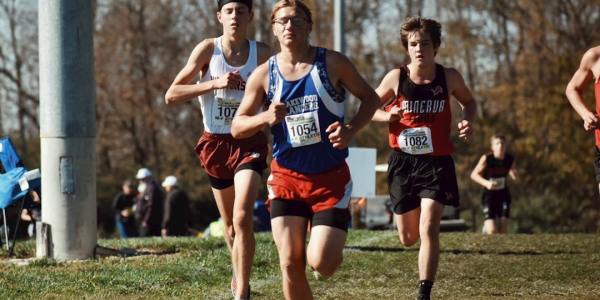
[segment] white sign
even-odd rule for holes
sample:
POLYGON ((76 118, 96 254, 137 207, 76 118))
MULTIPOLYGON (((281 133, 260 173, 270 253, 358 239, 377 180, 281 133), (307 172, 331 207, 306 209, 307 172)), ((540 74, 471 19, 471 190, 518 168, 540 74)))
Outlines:
POLYGON ((349 150, 349 154, 346 160, 349 166, 353 183, 352 197, 371 197, 375 196, 375 184, 376 180, 375 173, 376 157, 377 153, 375 148, 357 148, 351 147, 349 150))

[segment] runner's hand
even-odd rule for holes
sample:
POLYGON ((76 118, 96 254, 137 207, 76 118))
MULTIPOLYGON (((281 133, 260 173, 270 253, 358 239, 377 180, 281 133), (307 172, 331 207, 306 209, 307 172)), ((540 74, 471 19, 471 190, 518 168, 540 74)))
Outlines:
POLYGON ((329 140, 335 149, 343 149, 347 147, 352 137, 352 135, 349 129, 338 121, 337 121, 330 125, 329 125, 326 131, 329 135, 329 140))
POLYGON ((488 180, 486 188, 489 190, 492 190, 498 186, 497 182, 489 180, 488 180))
POLYGON ((468 141, 472 133, 472 126, 470 121, 465 120, 461 120, 458 124, 459 138, 463 139, 464 141, 468 141))
POLYGON ((402 117, 403 110, 400 108, 396 106, 395 106, 393 107, 392 107, 388 113, 389 113, 389 122, 394 122, 400 120, 402 117))
POLYGON ((597 116, 591 112, 588 111, 582 118, 584 122, 584 129, 587 131, 595 130, 595 129, 599 128, 599 121, 597 116))
POLYGON ((240 88, 242 84, 244 81, 239 73, 240 72, 228 72, 216 80, 215 87, 218 89, 224 89, 226 88, 231 89, 235 89, 240 88))
POLYGON ((268 110, 263 113, 266 114, 269 126, 272 126, 276 124, 281 122, 285 117, 287 114, 287 109, 285 104, 280 102, 272 102, 269 106, 268 110))

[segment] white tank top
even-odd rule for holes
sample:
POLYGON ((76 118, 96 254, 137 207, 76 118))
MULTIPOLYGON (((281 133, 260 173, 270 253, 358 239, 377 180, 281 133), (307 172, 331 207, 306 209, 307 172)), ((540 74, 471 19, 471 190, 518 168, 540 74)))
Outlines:
POLYGON ((247 79, 257 66, 257 56, 256 41, 249 39, 249 53, 247 61, 243 66, 235 67, 228 64, 223 54, 221 43, 221 37, 214 39, 214 51, 206 73, 199 81, 203 82, 218 78, 229 72, 239 71, 243 81, 237 89, 217 89, 200 96, 199 99, 203 116, 204 131, 216 134, 230 134, 231 128, 231 123, 236 112, 243 97, 247 79))

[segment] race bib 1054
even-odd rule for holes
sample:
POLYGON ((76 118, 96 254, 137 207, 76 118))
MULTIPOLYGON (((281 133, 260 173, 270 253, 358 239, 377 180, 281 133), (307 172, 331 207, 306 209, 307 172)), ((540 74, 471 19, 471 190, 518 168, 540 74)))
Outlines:
POLYGON ((290 142, 293 148, 319 143, 321 140, 320 129, 318 119, 318 115, 317 111, 310 112, 294 115, 290 115, 285 117, 290 142))

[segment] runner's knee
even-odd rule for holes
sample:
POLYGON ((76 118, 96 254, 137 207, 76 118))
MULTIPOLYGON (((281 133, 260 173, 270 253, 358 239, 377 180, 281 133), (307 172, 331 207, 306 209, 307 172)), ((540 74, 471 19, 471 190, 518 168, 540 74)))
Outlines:
POLYGON ((236 212, 236 213, 233 218, 233 227, 236 232, 241 233, 245 230, 243 229, 251 228, 253 219, 252 218, 252 214, 245 211, 239 211, 241 212, 236 212))
POLYGON ((413 245, 417 242, 419 238, 418 234, 416 234, 412 232, 406 231, 402 231, 404 232, 399 232, 399 237, 400 241, 403 245, 408 247, 413 245))
POLYGON ((439 224, 435 224, 432 220, 423 220, 420 225, 419 230, 420 235, 422 239, 431 239, 436 237, 439 236, 439 224))
POLYGON ((337 269, 341 264, 343 259, 341 257, 337 258, 330 258, 321 257, 314 259, 309 259, 309 264, 312 268, 312 269, 316 271, 321 275, 325 277, 329 277, 333 275, 337 269))
POLYGON ((303 257, 299 256, 282 256, 280 259, 280 267, 283 275, 289 278, 292 278, 296 276, 296 274, 302 274, 303 277, 304 275, 305 261, 303 257))

